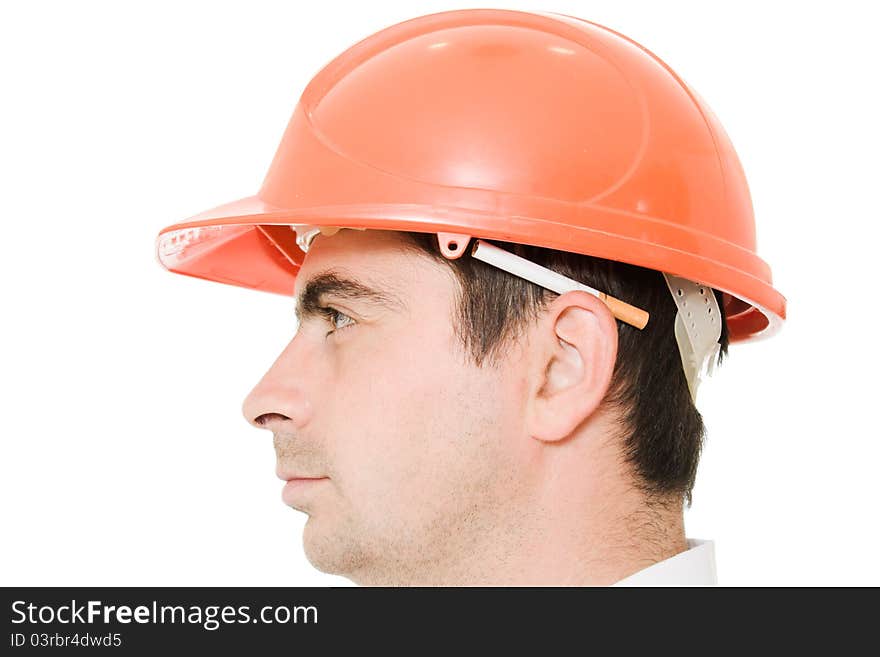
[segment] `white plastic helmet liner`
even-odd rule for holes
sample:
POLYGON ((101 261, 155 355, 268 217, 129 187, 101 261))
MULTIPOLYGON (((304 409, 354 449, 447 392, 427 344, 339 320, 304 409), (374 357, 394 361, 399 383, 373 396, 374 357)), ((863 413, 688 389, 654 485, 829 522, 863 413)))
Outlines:
POLYGON ((709 377, 713 374, 720 348, 721 322, 721 313, 713 289, 709 286, 663 272, 664 277, 678 309, 674 326, 674 331, 691 396, 694 402, 704 369, 709 377))
POLYGON ((304 253, 308 252, 311 243, 318 234, 326 234, 330 235, 334 234, 340 229, 336 228, 335 230, 331 227, 307 225, 292 225, 291 228, 295 231, 297 236, 296 240, 298 245, 304 253))
MULTIPOLYGON (((297 243, 304 253, 307 253, 312 241, 318 234, 322 234, 326 236, 330 236, 334 235, 342 229, 341 227, 331 226, 297 225, 291 225, 291 229, 297 234, 297 243)), ((367 230, 364 228, 353 228, 356 230, 367 230)))

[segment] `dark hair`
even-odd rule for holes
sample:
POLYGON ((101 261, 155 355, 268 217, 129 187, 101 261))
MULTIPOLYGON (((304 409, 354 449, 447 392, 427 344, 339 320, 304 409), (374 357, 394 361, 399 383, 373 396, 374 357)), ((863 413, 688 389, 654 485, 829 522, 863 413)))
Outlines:
MULTIPOLYGON (((661 272, 625 263, 557 250, 492 240, 493 244, 650 312, 650 321, 642 331, 618 320, 618 353, 612 380, 604 403, 618 410, 621 421, 620 442, 623 456, 635 473, 635 484, 653 501, 668 502, 671 496, 683 497, 689 506, 705 430, 704 422, 690 395, 674 333, 674 322, 677 309, 661 272)), ((496 361, 557 294, 467 255, 451 261, 440 253, 436 234, 403 232, 404 244, 452 268, 458 282, 455 334, 476 366, 496 361)), ((722 312, 722 327, 718 365, 727 353, 728 332, 721 292, 713 290, 722 312)))

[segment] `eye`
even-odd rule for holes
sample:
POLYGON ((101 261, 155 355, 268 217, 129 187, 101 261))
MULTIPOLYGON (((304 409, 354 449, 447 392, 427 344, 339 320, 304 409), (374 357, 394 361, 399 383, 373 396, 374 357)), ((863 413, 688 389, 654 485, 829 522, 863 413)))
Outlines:
POLYGON ((321 307, 317 310, 331 323, 335 330, 329 331, 326 335, 328 336, 333 333, 341 331, 354 325, 355 323, 353 319, 347 315, 331 307, 321 307), (343 325, 336 323, 341 320, 343 325))

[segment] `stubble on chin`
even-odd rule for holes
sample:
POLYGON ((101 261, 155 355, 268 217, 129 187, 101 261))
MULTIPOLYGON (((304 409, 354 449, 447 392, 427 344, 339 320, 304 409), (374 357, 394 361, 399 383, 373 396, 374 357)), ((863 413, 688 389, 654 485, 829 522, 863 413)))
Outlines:
POLYGON ((329 527, 328 519, 311 514, 303 530, 302 540, 305 556, 314 568, 324 573, 343 576, 353 580, 355 574, 364 570, 369 561, 363 547, 359 545, 353 530, 348 523, 334 527, 329 527))

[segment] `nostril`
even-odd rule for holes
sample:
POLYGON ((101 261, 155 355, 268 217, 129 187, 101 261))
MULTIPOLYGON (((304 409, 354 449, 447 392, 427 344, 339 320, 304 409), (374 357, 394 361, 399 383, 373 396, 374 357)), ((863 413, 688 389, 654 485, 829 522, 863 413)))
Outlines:
POLYGON ((284 415, 272 412, 274 413, 265 413, 258 416, 254 419, 254 423, 262 427, 266 425, 270 421, 275 419, 282 420, 289 420, 290 418, 284 415))

